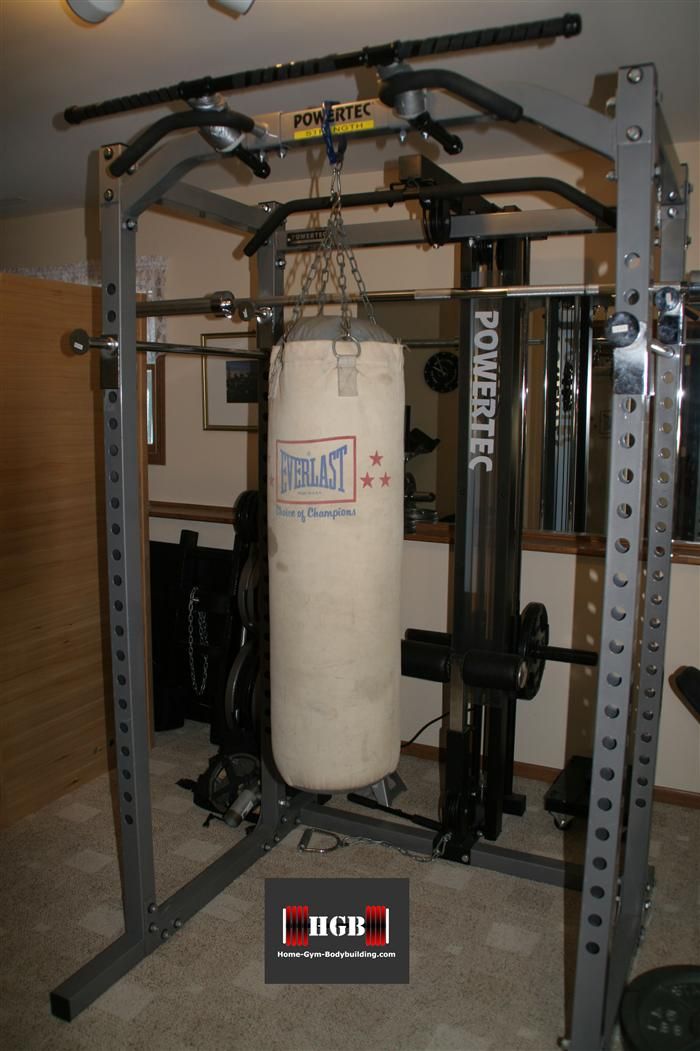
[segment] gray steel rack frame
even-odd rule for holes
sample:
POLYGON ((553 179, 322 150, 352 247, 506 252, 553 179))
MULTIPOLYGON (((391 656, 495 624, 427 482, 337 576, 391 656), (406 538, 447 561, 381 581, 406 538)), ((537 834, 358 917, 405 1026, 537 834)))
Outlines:
MULTIPOLYGON (((616 303, 639 329, 635 340, 615 350, 611 457, 600 662, 587 845, 582 873, 553 860, 478 842, 471 851, 470 863, 513 875, 582 889, 581 916, 570 1040, 571 1051, 588 1051, 608 1046, 626 976, 639 939, 649 886, 648 852, 668 604, 682 339, 684 254, 686 239, 687 175, 676 159, 657 105, 656 72, 651 64, 620 69, 614 118, 531 87, 520 94, 527 117, 613 160, 617 179, 616 303), (676 336, 660 356, 653 354, 650 278, 656 243, 661 243, 658 279, 670 289, 663 312, 676 323, 676 336), (632 762, 629 794, 623 792, 627 763, 632 762), (647 523, 645 588, 643 582, 645 511, 647 523), (634 680, 641 647, 641 673, 634 680)), ((107 167, 123 146, 104 147, 100 164, 102 240, 102 316, 101 383, 103 390, 110 621, 125 933, 50 994, 53 1014, 69 1021, 178 930, 194 914, 299 824, 377 839, 429 855, 434 835, 423 829, 322 806, 312 796, 290 793, 274 772, 263 733, 261 816, 252 832, 166 901, 158 902, 155 885, 149 781, 149 732, 146 709, 139 480, 135 268, 138 217, 156 202, 249 233, 260 228, 267 212, 192 187, 176 185, 182 176, 211 154, 194 133, 166 146, 126 178, 113 179, 107 167)), ((518 236, 546 229, 541 212, 533 225, 524 213, 455 217, 453 238, 518 236)), ((258 253, 258 296, 280 302, 284 252, 299 250, 281 228, 258 253)), ((372 223, 349 229, 351 244, 376 245, 423 240, 418 224, 372 223)), ((258 308, 259 347, 269 349, 281 331, 281 306, 258 308)), ((590 225, 552 211, 548 228, 554 233, 592 229, 590 225)), ((265 394, 261 406, 261 491, 265 480, 265 394)))

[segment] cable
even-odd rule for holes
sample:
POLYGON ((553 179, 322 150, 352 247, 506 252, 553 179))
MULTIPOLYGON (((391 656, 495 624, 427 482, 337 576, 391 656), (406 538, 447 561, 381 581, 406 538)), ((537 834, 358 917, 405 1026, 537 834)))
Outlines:
POLYGON ((411 739, 403 743, 400 750, 402 751, 407 747, 415 742, 418 737, 429 727, 435 723, 445 718, 449 713, 447 710, 440 715, 432 719, 422 726, 411 739))

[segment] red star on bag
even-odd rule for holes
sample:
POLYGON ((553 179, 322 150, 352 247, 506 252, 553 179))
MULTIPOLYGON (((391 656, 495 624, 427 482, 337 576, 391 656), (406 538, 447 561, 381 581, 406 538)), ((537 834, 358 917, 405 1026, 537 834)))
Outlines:
POLYGON ((363 484, 363 488, 372 487, 372 483, 374 479, 372 475, 371 477, 368 472, 364 475, 366 476, 361 476, 360 480, 361 480, 363 484))
POLYGON ((383 459, 383 455, 380 455, 376 449, 374 454, 370 454, 370 458, 373 466, 381 465, 383 459))
POLYGON ((380 476, 380 480, 382 485, 382 487, 389 487, 390 477, 386 472, 383 476, 380 476))

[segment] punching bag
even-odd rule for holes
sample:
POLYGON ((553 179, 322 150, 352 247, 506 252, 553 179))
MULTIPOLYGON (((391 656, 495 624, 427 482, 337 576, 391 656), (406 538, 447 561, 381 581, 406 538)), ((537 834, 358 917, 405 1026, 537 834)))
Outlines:
POLYGON ((270 369, 268 499, 271 657, 271 722, 273 755, 280 773, 289 786, 318 791, 343 791, 373 784, 396 769, 399 757, 400 609, 400 573, 403 533, 403 469, 404 413, 403 348, 375 324, 353 320, 350 339, 341 339, 340 317, 320 317, 298 323, 287 343, 274 348, 270 369))

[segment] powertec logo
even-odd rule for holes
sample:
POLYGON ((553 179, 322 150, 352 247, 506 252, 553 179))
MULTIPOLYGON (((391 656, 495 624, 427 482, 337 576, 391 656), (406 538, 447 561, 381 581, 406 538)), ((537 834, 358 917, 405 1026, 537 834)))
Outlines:
POLYGON ((363 916, 349 915, 332 916, 310 915, 309 905, 285 906, 282 912, 282 943, 289 946, 309 946, 309 938, 325 937, 332 936, 336 938, 356 938, 364 935, 366 946, 382 946, 390 944, 390 909, 383 905, 366 905, 363 916))
POLYGON ((356 436, 336 436, 336 437, 290 441, 276 440, 276 473, 275 478, 277 503, 310 505, 334 503, 354 503, 356 499, 356 436))
MULTIPOLYGON (((350 134, 371 129, 375 126, 375 122, 370 101, 362 101, 352 103, 336 105, 332 107, 330 119, 335 134, 350 134)), ((296 112, 291 115, 292 121, 293 135, 295 139, 321 138, 322 134, 322 127, 324 115, 324 108, 320 108, 296 112)))
POLYGON ((349 984, 362 983, 407 983, 409 978, 409 879, 344 879, 269 879, 265 881, 265 981, 269 983, 349 984), (367 904, 378 901, 383 904, 367 904))
POLYGON ((484 311, 477 310, 474 314, 474 336, 472 362, 469 450, 470 454, 469 469, 474 470, 481 466, 487 473, 492 471, 496 434, 495 430, 497 409, 499 349, 500 340, 499 325, 500 316, 498 310, 484 311))

